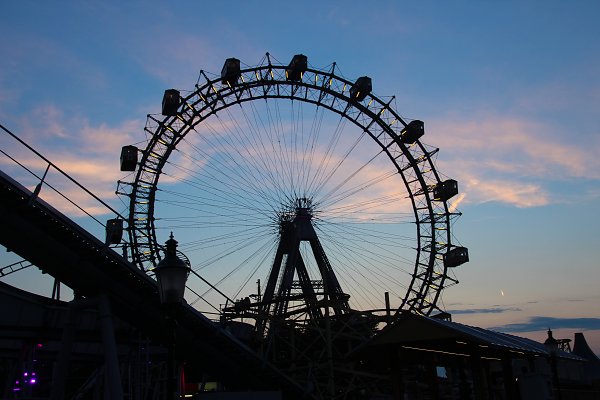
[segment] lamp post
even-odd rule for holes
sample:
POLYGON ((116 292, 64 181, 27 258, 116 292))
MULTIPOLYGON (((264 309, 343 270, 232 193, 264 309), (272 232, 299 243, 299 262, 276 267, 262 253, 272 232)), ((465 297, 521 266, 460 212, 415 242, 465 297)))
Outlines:
POLYGON ((175 306, 182 303, 187 279, 191 268, 182 260, 177 255, 177 242, 171 233, 169 240, 166 241, 166 247, 165 256, 154 269, 159 288, 160 300, 167 310, 169 337, 167 371, 167 398, 170 400, 179 398, 174 371, 175 360, 174 359, 175 333, 176 324, 172 314, 175 306))

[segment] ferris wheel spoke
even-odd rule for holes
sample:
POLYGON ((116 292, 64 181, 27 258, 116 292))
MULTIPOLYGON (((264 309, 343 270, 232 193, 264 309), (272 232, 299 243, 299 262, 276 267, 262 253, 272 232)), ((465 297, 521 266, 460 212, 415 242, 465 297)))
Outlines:
MULTIPOLYGON (((227 109, 228 120, 235 129, 232 135, 231 144, 237 149, 241 150, 237 152, 240 156, 239 164, 242 164, 250 175, 257 178, 257 186, 262 189, 265 181, 275 186, 279 186, 279 180, 273 176, 267 165, 266 160, 259 148, 255 143, 256 138, 260 136, 253 132, 246 132, 241 126, 241 124, 229 109, 227 109)), ((281 190, 276 190, 272 193, 276 194, 281 192, 281 190)))
POLYGON ((210 257, 205 259, 202 263, 197 264, 194 268, 195 271, 202 271, 215 265, 215 263, 224 259, 245 249, 251 249, 255 244, 268 238, 268 235, 259 235, 222 242, 221 242, 219 246, 215 246, 218 252, 214 253, 210 257), (222 250, 218 250, 219 247, 224 247, 226 244, 227 248, 222 250))
MULTIPOLYGON (((329 141, 325 144, 325 148, 320 153, 318 162, 307 189, 311 196, 312 197, 317 196, 319 191, 325 184, 325 176, 327 176, 327 171, 332 169, 329 165, 334 155, 334 151, 338 144, 346 121, 341 117, 340 117, 334 130, 329 141)), ((338 162, 342 163, 346 158, 345 156, 338 162)))
POLYGON ((197 175, 191 175, 194 171, 184 167, 175 164, 171 164, 177 169, 185 171, 190 176, 189 178, 172 175, 167 172, 164 174, 178 181, 200 190, 205 194, 209 194, 221 202, 239 205, 242 208, 246 208, 260 212, 259 206, 266 206, 274 204, 273 199, 269 197, 266 193, 249 191, 262 201, 252 201, 246 196, 239 196, 239 192, 249 188, 237 179, 234 179, 226 172, 216 170, 216 174, 206 173, 205 176, 197 175))
POLYGON ((410 275, 411 271, 407 268, 403 268, 400 266, 410 266, 414 261, 397 255, 392 252, 401 246, 397 246, 391 239, 391 244, 385 245, 381 244, 382 239, 376 238, 357 238, 354 232, 339 230, 334 233, 328 233, 322 236, 326 237, 342 246, 342 240, 346 242, 348 250, 353 249, 357 253, 369 258, 370 262, 375 266, 380 265, 385 266, 386 268, 404 272, 410 275))
POLYGON ((286 192, 283 188, 282 181, 279 176, 276 175, 278 168, 273 156, 274 152, 272 140, 265 140, 263 132, 265 132, 265 128, 264 123, 257 112, 255 107, 251 107, 250 110, 253 114, 253 119, 249 117, 244 105, 240 104, 240 110, 249 129, 249 137, 253 144, 253 150, 258 156, 261 165, 268 176, 269 180, 273 185, 275 189, 274 191, 277 196, 277 200, 281 203, 281 195, 286 192), (269 143, 272 149, 269 151, 268 146, 265 142, 269 143))
MULTIPOLYGON (((261 169, 254 167, 252 158, 244 154, 248 151, 240 144, 234 142, 235 134, 230 133, 221 137, 217 140, 210 139, 209 144, 219 150, 218 156, 223 158, 231 163, 231 167, 219 172, 223 174, 226 170, 229 177, 232 175, 236 176, 236 183, 255 194, 260 198, 264 200, 268 200, 271 193, 267 192, 264 185, 266 177, 262 173, 261 169), (222 150, 223 142, 228 145, 222 150)), ((219 123, 223 124, 223 121, 219 119, 219 123)), ((227 162, 222 164, 226 166, 227 162)))
POLYGON ((189 241, 182 244, 182 249, 198 252, 210 251, 237 243, 242 243, 252 238, 262 237, 266 238, 270 236, 265 235, 265 230, 258 227, 249 227, 245 230, 240 228, 235 231, 224 233, 226 234, 215 235, 203 237, 202 239, 189 241))
MULTIPOLYGON (((231 186, 236 190, 240 190, 249 191, 268 204, 274 203, 270 198, 271 193, 264 190, 265 177, 260 175, 260 170, 255 168, 248 162, 249 158, 242 153, 231 137, 237 136, 228 130, 224 133, 219 134, 207 121, 206 126, 214 134, 210 136, 202 136, 207 147, 214 150, 210 153, 203 151, 207 164, 205 174, 209 180, 214 177, 218 178, 220 183, 226 186, 231 186)), ((219 123, 224 126, 223 121, 219 120, 219 123)), ((199 176, 204 178, 204 174, 199 176)))
MULTIPOLYGON (((260 270, 261 270, 270 258, 270 255, 274 252, 276 247, 276 242, 267 243, 261 248, 256 252, 256 257, 253 257, 258 259, 251 270, 241 284, 235 294, 233 298, 239 298, 240 294, 246 289, 251 279, 255 278, 260 270), (262 255, 260 259, 257 258, 262 255)), ((245 263, 249 264, 249 260, 245 263)))
POLYGON ((347 255, 350 248, 339 240, 331 239, 327 242, 337 250, 332 253, 332 259, 338 267, 336 268, 340 273, 340 279, 345 283, 346 287, 359 287, 362 289, 354 294, 358 294, 358 299, 352 299, 356 304, 357 308, 365 308, 363 302, 367 302, 371 308, 380 308, 376 306, 378 298, 386 291, 394 291, 393 286, 390 286, 390 282, 389 278, 383 280, 380 274, 373 270, 372 263, 362 257, 355 251, 347 255))
MULTIPOLYGON (((216 281, 215 286, 221 285, 236 274, 240 269, 249 264, 249 260, 254 258, 268 249, 272 247, 272 242, 266 242, 258 248, 251 254, 245 259, 240 262, 234 267, 230 268, 228 272, 218 280, 216 281)), ((234 251, 220 255, 219 260, 231 254, 235 253, 235 251, 234 251)), ((214 289, 210 288, 202 294, 204 296, 211 292, 214 289)), ((259 241, 265 238, 258 238, 254 240, 253 239, 252 244, 259 241)))
MULTIPOLYGON (((315 164, 315 160, 317 148, 317 140, 320 135, 325 109, 317 107, 314 111, 313 117, 305 143, 303 148, 302 163, 303 168, 301 182, 308 192, 302 195, 307 196, 311 195, 311 178, 314 177, 313 168, 315 164)), ((305 138, 305 133, 303 128, 302 133, 302 137, 305 138)))
MULTIPOLYGON (((368 189, 375 189, 377 185, 384 183, 397 175, 395 171, 387 171, 379 174, 372 178, 365 179, 355 182, 350 185, 349 184, 351 177, 336 188, 337 193, 332 191, 326 196, 322 206, 325 208, 333 207, 343 201, 355 197, 359 194, 364 194, 368 193, 368 189), (339 190, 343 188, 343 192, 339 190)), ((377 198, 370 202, 373 203, 377 202, 377 198)), ((396 189, 392 187, 386 190, 393 190, 396 189)), ((394 197, 399 198, 397 193, 394 197)), ((353 177, 357 176, 355 173, 353 177)))
MULTIPOLYGON (((376 219, 376 215, 384 217, 391 214, 386 209, 393 208, 397 208, 405 200, 405 196, 396 194, 386 195, 376 198, 372 198, 364 199, 358 196, 352 197, 363 190, 355 189, 353 195, 345 194, 342 198, 338 199, 334 202, 329 203, 329 207, 326 207, 322 215, 326 215, 339 218, 352 216, 356 220, 376 219), (346 200, 345 202, 341 203, 342 200, 346 200)), ((400 215, 398 211, 393 215, 400 215)), ((320 203, 319 207, 324 207, 320 203)))

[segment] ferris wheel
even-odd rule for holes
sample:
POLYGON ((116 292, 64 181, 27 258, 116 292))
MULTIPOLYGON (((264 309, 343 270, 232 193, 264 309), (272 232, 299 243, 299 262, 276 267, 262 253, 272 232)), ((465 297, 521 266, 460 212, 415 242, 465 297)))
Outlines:
MULTIPOLYGON (((289 63, 279 63, 268 54, 257 66, 248 66, 233 58, 227 59, 218 76, 202 71, 193 90, 165 90, 161 114, 147 116, 145 147, 127 146, 122 149, 120 170, 132 172, 127 181, 119 181, 119 192, 128 195, 128 229, 131 260, 144 271, 151 271, 163 256, 162 244, 173 230, 194 272, 212 284, 210 288, 195 288, 193 293, 204 301, 216 290, 234 300, 253 295, 264 303, 275 303, 285 290, 289 299, 300 285, 317 303, 321 292, 335 292, 340 305, 334 311, 383 309, 406 310, 430 316, 440 310, 440 295, 444 289, 457 283, 451 269, 468 261, 468 250, 458 244, 451 232, 453 219, 459 215, 449 204, 458 191, 457 181, 441 176, 433 162, 439 149, 423 144, 424 122, 403 118, 394 108, 394 97, 384 98, 373 95, 371 78, 364 76, 352 81, 341 76, 335 63, 321 70, 310 66, 305 55, 295 55, 289 63)), ((286 306, 276 305, 282 315, 289 311, 286 306)))

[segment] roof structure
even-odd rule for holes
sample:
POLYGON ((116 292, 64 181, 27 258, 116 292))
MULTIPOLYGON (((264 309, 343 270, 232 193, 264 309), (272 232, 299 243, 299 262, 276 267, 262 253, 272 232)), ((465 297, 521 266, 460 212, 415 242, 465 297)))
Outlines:
MULTIPOLYGON (((442 319, 409 313, 404 313, 397 321, 385 328, 369 342, 359 349, 357 353, 362 353, 366 348, 370 349, 381 346, 396 345, 409 350, 423 350, 465 356, 472 355, 476 353, 483 356, 498 357, 512 353, 514 358, 518 358, 526 356, 550 356, 550 351, 541 343, 525 338, 462 324, 442 319)), ((579 355, 558 350, 555 356, 578 361, 587 361, 579 355)))
POLYGON ((589 346, 583 334, 584 333, 575 333, 575 339, 573 349, 573 353, 589 361, 586 370, 587 377, 592 380, 600 380, 600 359, 593 351, 589 346))

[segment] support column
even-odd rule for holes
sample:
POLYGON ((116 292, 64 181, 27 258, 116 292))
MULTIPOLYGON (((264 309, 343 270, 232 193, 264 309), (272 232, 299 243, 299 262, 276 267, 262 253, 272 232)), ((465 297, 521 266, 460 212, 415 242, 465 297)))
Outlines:
POLYGON ((104 399, 118 400, 123 398, 116 344, 114 336, 114 327, 107 298, 103 296, 93 300, 73 300, 69 305, 67 313, 67 319, 63 329, 61 348, 53 375, 53 382, 51 392, 50 400, 61 400, 65 398, 65 388, 73 344, 75 337, 76 321, 76 315, 77 311, 89 308, 97 308, 101 329, 105 368, 105 376, 104 399))
POLYGON ((104 397, 108 400, 119 399, 123 398, 122 388, 117 351, 116 343, 114 335, 114 327, 107 298, 104 296, 100 296, 98 303, 99 317, 101 324, 102 338, 104 351, 105 365, 105 386, 104 397))
POLYGON ((517 386, 513 376, 512 360, 509 356, 505 356, 502 361, 503 365, 503 373, 505 392, 508 399, 518 399, 519 394, 517 386))
POLYGON ((488 398, 487 394, 486 385, 486 377, 484 371, 484 367, 481 355, 477 353, 471 357, 471 365, 473 381, 474 387, 475 399, 480 400, 484 400, 488 398))
POLYGON ((61 346, 57 361, 53 373, 52 386, 50 400, 61 400, 65 398, 65 393, 66 377, 70 360, 74 335, 75 324, 74 321, 75 317, 74 304, 72 301, 67 311, 67 317, 66 322, 63 328, 61 346))

